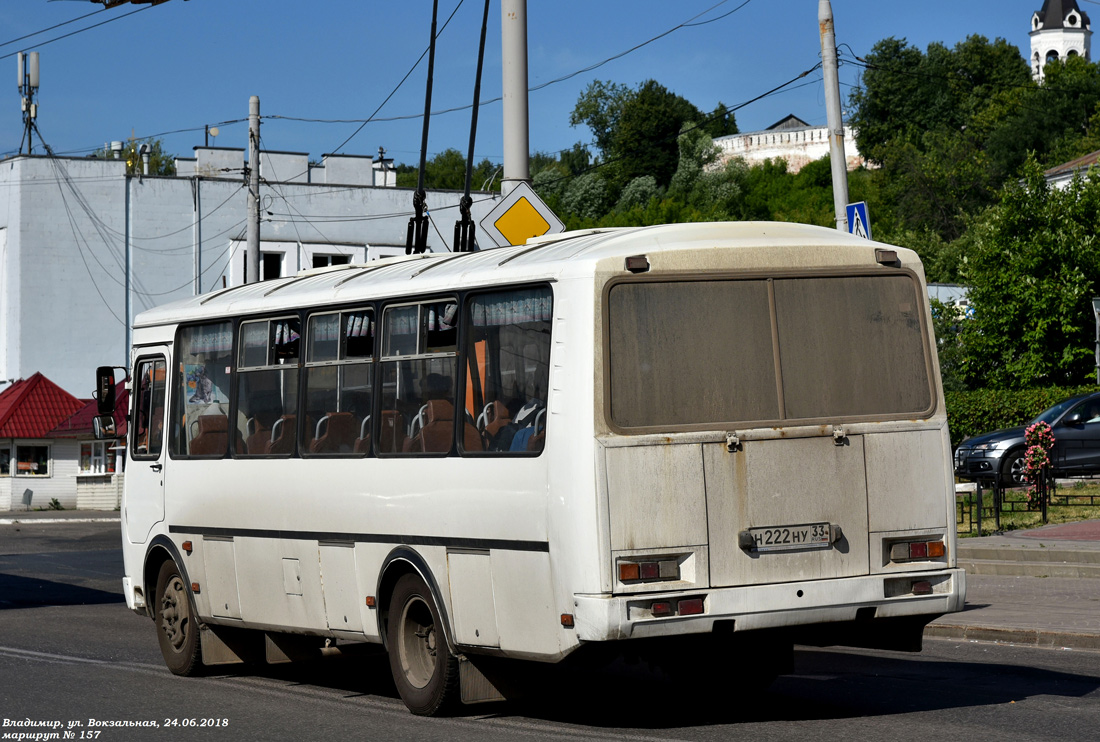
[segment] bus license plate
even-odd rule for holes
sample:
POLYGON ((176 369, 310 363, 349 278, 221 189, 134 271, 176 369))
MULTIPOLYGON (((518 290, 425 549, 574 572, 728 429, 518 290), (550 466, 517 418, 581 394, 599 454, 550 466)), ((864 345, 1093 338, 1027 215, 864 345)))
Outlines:
POLYGON ((761 552, 828 548, 830 544, 830 523, 814 523, 794 526, 783 526, 756 528, 752 528, 747 531, 753 540, 752 550, 761 552))

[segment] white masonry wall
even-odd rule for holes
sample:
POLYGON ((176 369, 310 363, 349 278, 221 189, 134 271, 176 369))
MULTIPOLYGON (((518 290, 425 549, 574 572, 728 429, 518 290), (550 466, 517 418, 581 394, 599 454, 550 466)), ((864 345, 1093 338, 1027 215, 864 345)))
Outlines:
MULTIPOLYGON (((721 165, 734 158, 742 158, 750 165, 760 164, 769 159, 787 161, 787 172, 796 173, 804 166, 829 154, 830 148, 827 128, 823 126, 792 129, 779 129, 731 135, 713 140, 720 150, 719 161, 721 165)), ((865 163, 857 148, 853 130, 845 125, 844 130, 846 159, 848 171, 856 169, 865 163)))
MULTIPOLYGON (((243 272, 230 265, 232 248, 245 238, 247 209, 242 150, 197 148, 195 161, 185 161, 188 177, 127 177, 123 161, 21 155, 0 162, 0 187, 6 195, 0 202, 0 379, 25 378, 38 371, 78 398, 90 398, 97 365, 127 365, 127 325, 135 314, 166 302, 237 284, 243 272), (127 293, 132 305, 127 316, 127 293)), ((261 185, 261 240, 270 243, 300 243, 303 260, 314 253, 373 255, 403 248, 412 205, 412 189, 346 184, 338 189, 324 183, 264 181, 261 185)), ((461 192, 429 190, 426 201, 437 230, 429 229, 428 243, 431 251, 448 251, 461 192)), ((295 177, 306 156, 291 153, 274 153, 266 169, 281 177, 295 177)), ((372 181, 371 159, 344 158, 334 170, 346 168, 339 180, 372 181), (356 164, 363 169, 357 178, 346 170, 356 164)), ((473 219, 478 223, 496 203, 492 194, 474 193, 473 219)), ((483 246, 493 245, 480 227, 477 236, 483 246)))

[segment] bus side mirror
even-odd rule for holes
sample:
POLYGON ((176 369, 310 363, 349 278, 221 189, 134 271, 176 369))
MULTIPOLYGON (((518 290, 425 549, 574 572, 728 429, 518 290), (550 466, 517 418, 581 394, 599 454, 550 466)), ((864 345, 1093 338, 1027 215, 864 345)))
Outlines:
POLYGON ((108 439, 116 438, 116 427, 113 415, 100 415, 93 418, 93 431, 95 439, 99 440, 108 439))
POLYGON ((114 372, 114 368, 109 366, 97 367, 96 374, 96 390, 97 410, 100 416, 113 416, 116 404, 114 372))

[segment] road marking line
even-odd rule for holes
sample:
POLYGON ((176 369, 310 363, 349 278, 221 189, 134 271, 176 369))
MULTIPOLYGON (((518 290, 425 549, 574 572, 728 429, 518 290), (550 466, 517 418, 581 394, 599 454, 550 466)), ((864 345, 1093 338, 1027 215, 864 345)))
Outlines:
MULTIPOLYGON (((493 728, 519 735, 544 737, 548 732, 560 739, 595 740, 627 740, 639 742, 676 742, 671 737, 589 731, 534 721, 485 716, 461 718, 427 718, 410 715, 399 700, 362 695, 336 695, 340 690, 304 686, 299 684, 285 685, 278 679, 261 676, 241 676, 228 675, 208 677, 203 680, 240 688, 244 686, 249 690, 265 695, 301 699, 304 694, 312 701, 339 708, 346 708, 349 702, 389 716, 399 717, 418 722, 485 729, 493 728)), ((88 658, 0 646, 0 655, 52 663, 93 665, 171 678, 167 669, 163 666, 88 658)))

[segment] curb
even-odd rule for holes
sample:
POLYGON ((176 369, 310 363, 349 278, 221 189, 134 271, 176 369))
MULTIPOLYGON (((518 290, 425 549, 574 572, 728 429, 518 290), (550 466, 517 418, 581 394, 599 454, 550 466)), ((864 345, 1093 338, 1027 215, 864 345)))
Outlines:
POLYGON ((1100 563, 1077 563, 1066 561, 1020 561, 968 559, 958 558, 958 566, 964 569, 969 576, 1005 576, 1045 578, 1049 577, 1083 579, 1100 579, 1100 563))
POLYGON ((4 518, 0 519, 0 525, 22 525, 45 524, 74 523, 101 523, 120 522, 120 517, 113 518, 28 518, 24 519, 14 518, 4 518))
POLYGON ((1063 649, 1100 651, 1100 633, 1079 633, 1033 629, 998 628, 986 626, 942 624, 935 623, 926 626, 924 634, 925 638, 958 639, 970 641, 1022 645, 1050 649, 1063 649))

